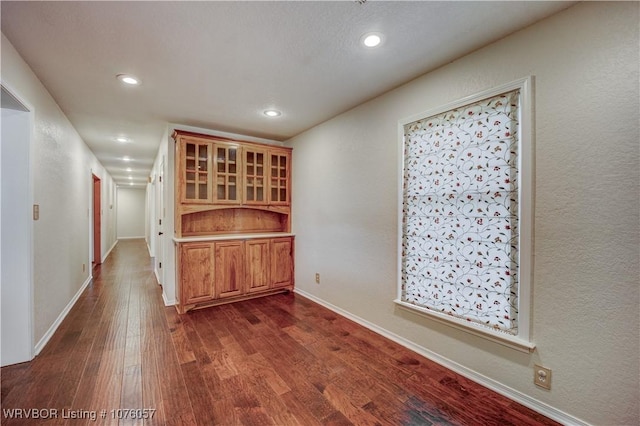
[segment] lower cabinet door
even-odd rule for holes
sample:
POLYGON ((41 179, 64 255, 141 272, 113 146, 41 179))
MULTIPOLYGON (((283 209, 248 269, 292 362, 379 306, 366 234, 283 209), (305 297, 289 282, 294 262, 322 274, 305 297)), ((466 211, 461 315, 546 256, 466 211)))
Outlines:
POLYGON ((244 247, 242 241, 215 242, 215 294, 216 298, 221 298, 237 296, 245 293, 244 286, 244 247))
POLYGON ((292 237, 284 237, 282 238, 275 238, 271 240, 271 287, 274 288, 292 286, 294 273, 293 264, 294 245, 292 237))
POLYGON ((255 240, 247 240, 245 244, 246 278, 247 292, 251 293, 268 290, 270 286, 270 239, 257 239, 255 240))
POLYGON ((214 267, 213 263, 214 255, 214 243, 187 243, 180 246, 180 270, 181 274, 180 281, 180 304, 184 305, 195 304, 212 300, 215 296, 214 291, 214 267))

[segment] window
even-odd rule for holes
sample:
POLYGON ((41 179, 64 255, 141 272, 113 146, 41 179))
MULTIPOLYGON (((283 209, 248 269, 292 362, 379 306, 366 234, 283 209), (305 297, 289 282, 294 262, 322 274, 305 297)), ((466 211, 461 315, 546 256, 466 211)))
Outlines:
POLYGON ((402 146, 402 175, 400 239, 400 280, 397 304, 526 352, 534 347, 529 341, 531 206, 531 153, 529 92, 530 79, 523 80, 467 98, 456 103, 400 122, 402 146))

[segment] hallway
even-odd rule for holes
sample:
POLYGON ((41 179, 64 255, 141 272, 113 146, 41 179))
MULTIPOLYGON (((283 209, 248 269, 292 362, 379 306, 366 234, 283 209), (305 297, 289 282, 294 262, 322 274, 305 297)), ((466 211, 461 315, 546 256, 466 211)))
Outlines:
POLYGON ((522 425, 556 424, 538 414, 466 379, 298 295, 279 295, 200 310, 179 317, 174 307, 164 307, 144 240, 121 240, 103 265, 94 269, 94 279, 40 355, 31 362, 2 368, 2 424, 143 424, 142 420, 132 421, 131 416, 144 417, 144 424, 206 425, 223 424, 319 425, 323 424, 408 425, 443 424, 522 425), (49 416, 48 420, 24 420, 27 415, 49 416), (24 419, 9 419, 19 414, 24 419))

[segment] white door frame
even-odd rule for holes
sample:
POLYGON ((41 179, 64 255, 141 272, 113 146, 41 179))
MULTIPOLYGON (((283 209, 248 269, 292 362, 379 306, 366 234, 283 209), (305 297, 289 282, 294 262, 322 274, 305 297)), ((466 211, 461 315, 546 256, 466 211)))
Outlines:
POLYGON ((2 303, 1 315, 0 364, 3 366, 32 360, 35 352, 34 339, 34 280, 34 260, 33 247, 34 225, 32 211, 34 198, 32 168, 32 156, 34 129, 34 108, 2 80, 1 85, 4 92, 10 96, 13 105, 2 109, 2 157, 5 167, 0 168, 0 175, 5 172, 1 181, 5 189, 0 192, 1 207, 0 224, 4 221, 0 241, 0 265, 1 286, 0 299, 2 303), (5 137, 21 139, 20 145, 8 145, 9 141, 5 137))
POLYGON ((165 261, 164 240, 164 229, 166 229, 165 222, 164 192, 165 184, 165 174, 164 170, 165 166, 165 158, 163 154, 157 171, 156 184, 156 196, 155 200, 156 204, 155 219, 156 244, 155 255, 155 271, 157 280, 160 285, 163 285, 165 280, 164 271, 167 268, 159 266, 165 261))

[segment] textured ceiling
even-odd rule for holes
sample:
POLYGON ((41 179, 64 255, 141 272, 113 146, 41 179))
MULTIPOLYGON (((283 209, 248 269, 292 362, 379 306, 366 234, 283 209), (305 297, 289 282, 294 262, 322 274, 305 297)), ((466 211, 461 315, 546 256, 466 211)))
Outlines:
POLYGON ((145 183, 167 122, 176 123, 279 140, 284 140, 414 78, 570 6, 574 2, 454 2, 392 2, 370 1, 363 4, 353 1, 319 2, 20 2, 1 1, 1 29, 55 99, 84 140, 119 184, 128 183, 125 167, 133 167, 134 183, 145 183), (383 44, 374 50, 360 45, 362 34, 373 31, 384 34, 383 44), (123 87, 114 77, 120 73, 131 73, 143 80, 139 87, 123 87), (279 118, 269 119, 261 113, 271 106, 284 112, 279 118), (118 135, 128 136, 133 142, 120 145, 113 140, 118 135), (133 157, 131 164, 121 161, 124 154, 133 157))

